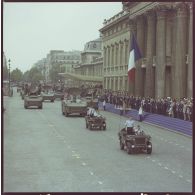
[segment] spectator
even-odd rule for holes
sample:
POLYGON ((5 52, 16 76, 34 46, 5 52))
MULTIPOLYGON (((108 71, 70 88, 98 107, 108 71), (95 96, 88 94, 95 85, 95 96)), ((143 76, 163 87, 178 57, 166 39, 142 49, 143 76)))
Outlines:
POLYGON ((103 102, 103 108, 105 112, 106 109, 106 103, 105 98, 103 102))
POLYGON ((139 121, 142 122, 143 118, 143 107, 141 105, 138 112, 139 117, 139 121))

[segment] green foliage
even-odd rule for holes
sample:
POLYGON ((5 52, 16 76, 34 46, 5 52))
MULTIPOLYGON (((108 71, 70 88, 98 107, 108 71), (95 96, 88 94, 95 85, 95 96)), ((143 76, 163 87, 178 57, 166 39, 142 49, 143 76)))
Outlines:
POLYGON ((34 67, 30 69, 30 71, 25 72, 24 77, 25 80, 31 82, 39 82, 40 80, 44 80, 44 77, 40 71, 37 67, 34 67))
POLYGON ((22 71, 17 68, 13 70, 10 74, 11 79, 12 81, 17 82, 22 81, 23 77, 23 75, 22 71))

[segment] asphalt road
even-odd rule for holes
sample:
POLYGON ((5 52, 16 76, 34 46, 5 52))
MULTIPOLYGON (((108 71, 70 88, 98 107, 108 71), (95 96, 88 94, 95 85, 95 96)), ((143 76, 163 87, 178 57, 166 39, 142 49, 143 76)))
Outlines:
POLYGON ((141 128, 152 137, 153 151, 151 155, 145 154, 137 154, 129 155, 124 151, 120 150, 117 132, 122 128, 126 118, 108 112, 100 111, 107 119, 107 131, 101 131, 96 130, 92 131, 85 128, 85 121, 83 117, 70 116, 68 117, 63 116, 61 112, 61 103, 58 99, 54 103, 46 102, 43 103, 43 109, 24 109, 23 102, 15 89, 13 97, 4 97, 4 103, 6 110, 4 114, 3 143, 3 182, 4 192, 192 192, 192 138, 146 124, 140 123, 141 128))

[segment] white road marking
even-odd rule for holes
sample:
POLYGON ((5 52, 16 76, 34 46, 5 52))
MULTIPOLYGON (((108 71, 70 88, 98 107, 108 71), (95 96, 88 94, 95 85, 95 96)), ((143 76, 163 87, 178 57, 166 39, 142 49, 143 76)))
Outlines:
POLYGON ((188 179, 186 181, 190 183, 192 183, 192 181, 188 179))
POLYGON ((83 164, 81 165, 86 166, 86 163, 84 162, 81 163, 83 164))
POLYGON ((160 163, 157 164, 160 166, 162 166, 162 164, 160 163))
POLYGON ((152 162, 156 162, 156 160, 152 160, 152 162))
POLYGON ((68 146, 69 150, 71 147, 69 144, 68 146))
POLYGON ((98 182, 101 186, 103 183, 102 181, 98 181, 98 182))
POLYGON ((181 178, 183 178, 183 176, 181 175, 178 176, 181 178))
POLYGON ((169 168, 165 166, 164 169, 168 170, 169 168))
POLYGON ((170 171, 174 174, 177 172, 174 171, 170 171))
POLYGON ((92 172, 89 173, 92 175, 94 175, 94 173, 92 172))

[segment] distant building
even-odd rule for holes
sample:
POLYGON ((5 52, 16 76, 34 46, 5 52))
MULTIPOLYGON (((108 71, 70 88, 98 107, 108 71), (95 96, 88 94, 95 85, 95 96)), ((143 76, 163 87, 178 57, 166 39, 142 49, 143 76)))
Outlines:
POLYGON ((81 53, 81 62, 76 66, 74 66, 75 74, 80 75, 82 75, 79 77, 81 80, 80 84, 90 84, 94 85, 98 83, 98 84, 102 84, 102 78, 103 80, 102 73, 103 62, 102 51, 102 42, 101 38, 100 38, 93 40, 86 43, 84 47, 84 49, 81 53))

